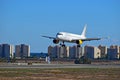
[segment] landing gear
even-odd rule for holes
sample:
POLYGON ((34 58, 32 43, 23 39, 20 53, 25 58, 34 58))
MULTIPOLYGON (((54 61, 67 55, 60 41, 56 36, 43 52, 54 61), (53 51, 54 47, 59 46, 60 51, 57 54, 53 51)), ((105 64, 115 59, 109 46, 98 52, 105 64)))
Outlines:
POLYGON ((63 47, 67 46, 64 44, 64 40, 63 43, 61 43, 59 44, 63 47))
POLYGON ((65 47, 67 45, 63 44, 62 47, 65 47))

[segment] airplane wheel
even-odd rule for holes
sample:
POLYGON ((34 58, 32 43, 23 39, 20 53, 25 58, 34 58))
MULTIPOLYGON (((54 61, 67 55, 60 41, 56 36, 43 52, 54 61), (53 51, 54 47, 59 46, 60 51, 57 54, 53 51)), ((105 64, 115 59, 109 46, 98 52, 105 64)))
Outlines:
POLYGON ((61 42, 60 45, 61 46, 62 46, 61 42))
POLYGON ((67 45, 63 44, 62 47, 65 47, 67 45))

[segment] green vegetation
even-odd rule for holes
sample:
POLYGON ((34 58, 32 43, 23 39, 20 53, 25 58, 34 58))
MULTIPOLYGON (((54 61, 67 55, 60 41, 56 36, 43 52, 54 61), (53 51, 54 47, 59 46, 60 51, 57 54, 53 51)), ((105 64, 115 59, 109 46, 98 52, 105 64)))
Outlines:
POLYGON ((105 69, 93 68, 68 68, 52 69, 35 69, 29 68, 31 69, 0 69, 0 80, 117 80, 119 79, 120 69, 120 68, 109 68, 105 69))

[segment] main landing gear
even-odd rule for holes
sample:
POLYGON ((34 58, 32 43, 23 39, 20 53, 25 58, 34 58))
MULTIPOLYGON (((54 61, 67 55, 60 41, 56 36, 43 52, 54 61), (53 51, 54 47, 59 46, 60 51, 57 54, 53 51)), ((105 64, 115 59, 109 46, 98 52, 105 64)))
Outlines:
POLYGON ((63 47, 67 46, 64 44, 64 40, 63 43, 61 43, 59 44, 63 47))
MULTIPOLYGON (((67 46, 64 44, 64 40, 61 44, 60 42, 60 46, 65 47, 67 46)), ((81 45, 79 44, 77 44, 77 47, 81 47, 81 45)))

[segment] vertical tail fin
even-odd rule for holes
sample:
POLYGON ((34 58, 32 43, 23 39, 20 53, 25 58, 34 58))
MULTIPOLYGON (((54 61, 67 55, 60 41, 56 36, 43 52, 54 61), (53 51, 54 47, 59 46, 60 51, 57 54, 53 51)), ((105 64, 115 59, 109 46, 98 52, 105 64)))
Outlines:
POLYGON ((86 35, 86 30, 87 24, 85 24, 84 28, 81 35, 85 37, 86 35))

